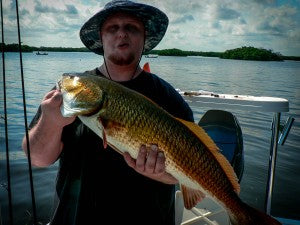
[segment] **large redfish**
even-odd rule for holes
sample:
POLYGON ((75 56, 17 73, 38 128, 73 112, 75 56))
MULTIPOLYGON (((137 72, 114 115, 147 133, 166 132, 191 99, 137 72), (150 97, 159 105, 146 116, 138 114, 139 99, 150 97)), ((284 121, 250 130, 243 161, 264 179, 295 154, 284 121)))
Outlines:
POLYGON ((222 205, 227 211, 232 224, 247 225, 265 225, 280 224, 278 221, 242 202, 238 196, 239 186, 236 176, 230 164, 220 152, 216 145, 203 129, 194 123, 185 121, 174 117, 144 96, 117 83, 107 79, 87 74, 64 74, 58 84, 63 96, 62 115, 67 116, 76 115, 91 129, 103 139, 104 148, 108 145, 120 153, 129 152, 136 159, 141 145, 157 144, 160 150, 164 152, 166 160, 166 171, 175 177, 179 181, 183 195, 185 206, 188 210, 198 203, 203 193, 210 196, 222 205))

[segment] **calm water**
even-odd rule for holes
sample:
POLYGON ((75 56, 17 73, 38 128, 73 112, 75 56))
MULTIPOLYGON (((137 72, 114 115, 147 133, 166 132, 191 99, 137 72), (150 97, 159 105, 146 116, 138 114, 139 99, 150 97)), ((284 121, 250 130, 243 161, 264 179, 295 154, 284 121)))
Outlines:
MULTIPOLYGON (((290 112, 282 114, 282 122, 290 115, 296 119, 285 145, 279 147, 272 205, 272 215, 300 219, 300 162, 300 76, 300 62, 291 61, 277 62, 236 61, 215 58, 173 57, 160 57, 155 59, 142 59, 141 64, 150 60, 151 71, 156 73, 176 87, 185 90, 206 90, 218 93, 239 94, 263 96, 271 96, 285 98, 290 101, 290 112)), ((6 60, 8 123, 8 132, 10 157, 13 207, 15 224, 25 224, 30 222, 31 214, 31 200, 27 160, 21 150, 21 140, 24 134, 24 125, 21 88, 19 55, 15 53, 6 53, 6 60)), ((241 185, 241 198, 254 207, 264 209, 264 204, 268 164, 269 147, 271 134, 270 129, 272 118, 272 113, 234 111, 240 122, 244 136, 245 162, 245 169, 241 185)), ((61 74, 65 72, 80 72, 94 68, 102 62, 102 58, 92 53, 54 53, 50 52, 48 56, 37 56, 32 53, 24 53, 23 57, 28 121, 30 122, 44 94, 53 87, 61 74)), ((40 169, 34 169, 34 182, 38 219, 43 223, 47 222, 52 209, 52 204, 57 166, 56 164, 48 168, 40 169)), ((5 225, 7 218, 7 191, 5 187, 7 183, 6 170, 4 121, 0 118, 0 215, 5 225)), ((197 122, 208 108, 198 108, 192 107, 197 122)), ((0 112, 3 116, 3 83, 1 74, 0 112)), ((119 202, 121 206, 126 203, 119 202)))

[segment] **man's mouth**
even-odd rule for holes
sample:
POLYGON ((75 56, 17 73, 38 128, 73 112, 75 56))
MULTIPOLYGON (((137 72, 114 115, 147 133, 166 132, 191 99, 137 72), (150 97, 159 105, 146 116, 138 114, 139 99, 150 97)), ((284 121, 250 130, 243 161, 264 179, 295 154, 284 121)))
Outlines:
POLYGON ((121 48, 126 48, 130 45, 127 43, 122 43, 118 45, 119 46, 117 47, 123 49, 121 48))

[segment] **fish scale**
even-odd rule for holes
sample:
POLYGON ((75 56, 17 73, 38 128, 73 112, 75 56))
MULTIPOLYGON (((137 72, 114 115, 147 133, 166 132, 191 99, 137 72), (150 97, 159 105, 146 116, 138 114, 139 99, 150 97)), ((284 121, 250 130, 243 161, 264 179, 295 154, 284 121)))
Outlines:
POLYGON ((136 159, 141 146, 146 145, 157 144, 160 151, 163 151, 166 159, 166 171, 172 175, 179 181, 183 194, 185 206, 190 208, 197 204, 203 194, 209 195, 223 206, 227 211, 233 225, 261 225, 266 224, 275 225, 280 223, 271 217, 243 203, 238 196, 239 186, 236 176, 230 164, 222 154, 209 136, 197 124, 176 118, 161 108, 156 104, 144 96, 117 83, 104 78, 86 74, 64 74, 58 85, 63 95, 62 112, 64 116, 71 116, 78 115, 82 122, 103 139, 104 146, 107 144, 120 153, 128 152, 132 157, 136 159))
MULTIPOLYGON (((212 184, 218 184, 220 180, 227 180, 221 168, 217 168, 213 169, 209 168, 210 164, 204 162, 210 162, 214 159, 208 159, 208 155, 204 154, 205 150, 202 143, 197 145, 191 146, 187 152, 185 149, 188 143, 197 143, 196 138, 192 132, 177 121, 173 119, 162 111, 159 111, 151 105, 143 109, 139 104, 132 105, 132 101, 138 101, 134 98, 131 102, 129 97, 125 99, 120 97, 118 92, 115 97, 113 93, 110 98, 115 100, 113 104, 109 104, 107 106, 114 105, 111 110, 107 107, 105 114, 101 116, 106 118, 108 113, 110 116, 110 120, 118 124, 123 123, 128 130, 125 136, 115 131, 112 136, 120 143, 135 143, 135 149, 127 150, 130 152, 134 151, 136 156, 141 145, 145 144, 149 146, 154 143, 158 145, 170 158, 166 166, 166 170, 170 172, 180 168, 181 171, 186 171, 192 179, 196 179, 200 177, 205 181, 205 177, 216 177, 212 172, 219 174, 223 174, 223 177, 214 180, 208 178, 207 189, 212 187, 212 184), (170 135, 175 134, 172 141, 162 142, 162 140, 165 140, 167 135, 170 135), (140 122, 136 124, 134 123, 138 114, 139 121, 153 121, 150 123, 140 122), (127 110, 126 117, 122 117, 122 112, 127 110), (162 129, 156 129, 152 127, 157 127, 162 125, 162 129), (163 137, 162 139, 158 139, 159 135, 163 137), (190 160, 192 158, 197 158, 194 161, 190 160), (119 101, 115 101, 116 99, 120 99, 119 101), (174 165, 178 165, 175 169, 174 165), (199 164, 202 161, 205 163, 199 164), (206 157, 203 160, 202 157, 206 157)), ((110 133, 110 128, 108 128, 108 133, 110 133)), ((226 185, 230 185, 229 181, 226 185)))

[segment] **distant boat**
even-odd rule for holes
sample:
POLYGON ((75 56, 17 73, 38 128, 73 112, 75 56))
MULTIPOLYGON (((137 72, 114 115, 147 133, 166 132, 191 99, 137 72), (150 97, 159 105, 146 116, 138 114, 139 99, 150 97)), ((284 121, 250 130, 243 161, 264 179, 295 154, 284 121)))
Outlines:
POLYGON ((38 55, 48 55, 48 53, 44 52, 39 52, 39 51, 35 54, 38 55))
POLYGON ((156 54, 149 54, 144 56, 146 57, 144 58, 157 58, 159 56, 156 54))

